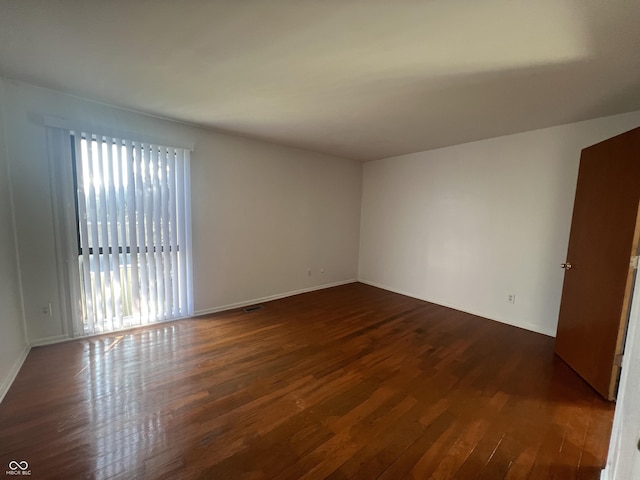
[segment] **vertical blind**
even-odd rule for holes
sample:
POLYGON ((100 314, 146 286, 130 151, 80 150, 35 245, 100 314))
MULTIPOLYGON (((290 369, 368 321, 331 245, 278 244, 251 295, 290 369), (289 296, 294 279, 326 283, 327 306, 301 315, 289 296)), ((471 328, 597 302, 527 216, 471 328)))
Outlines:
POLYGON ((105 136, 89 132, 70 132, 76 198, 78 267, 83 334, 101 333, 163 320, 183 317, 193 314, 191 275, 191 262, 189 150, 105 136))

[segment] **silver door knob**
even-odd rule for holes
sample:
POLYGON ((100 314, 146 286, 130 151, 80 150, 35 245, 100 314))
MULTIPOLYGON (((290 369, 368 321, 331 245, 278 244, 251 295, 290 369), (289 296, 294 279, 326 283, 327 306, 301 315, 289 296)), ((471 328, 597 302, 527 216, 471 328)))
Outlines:
POLYGON ((572 267, 571 263, 562 263, 560 267, 566 270, 570 270, 572 267))

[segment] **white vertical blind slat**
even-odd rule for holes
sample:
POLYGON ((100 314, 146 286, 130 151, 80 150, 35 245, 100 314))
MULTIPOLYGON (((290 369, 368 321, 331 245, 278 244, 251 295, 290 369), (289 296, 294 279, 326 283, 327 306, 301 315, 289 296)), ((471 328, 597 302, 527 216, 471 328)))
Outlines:
MULTIPOLYGON (((184 183, 184 152, 180 152, 176 160, 176 197, 178 208, 178 213, 176 221, 179 248, 184 249, 186 239, 185 230, 185 223, 184 219, 185 203, 181 187, 184 183)), ((186 284, 186 265, 182 255, 179 260, 179 274, 180 292, 180 314, 184 316, 187 314, 185 308, 187 303, 186 284)))
POLYGON ((129 294, 130 290, 129 286, 131 282, 128 277, 131 269, 130 264, 130 255, 129 250, 130 242, 128 236, 129 232, 127 227, 128 223, 127 219, 126 185, 128 177, 126 158, 126 152, 122 141, 116 141, 114 148, 114 160, 117 164, 118 180, 115 185, 117 197, 116 203, 118 215, 117 224, 118 239, 119 245, 120 277, 120 299, 121 303, 120 312, 120 324, 122 329, 130 325, 131 299, 129 294))
POLYGON ((161 150, 155 146, 151 146, 151 162, 153 166, 151 170, 153 205, 153 238, 154 250, 155 272, 156 296, 156 314, 157 318, 162 319, 166 317, 164 309, 164 273, 161 234, 162 236, 161 219, 161 190, 160 179, 162 162, 161 155, 161 150))
POLYGON ((182 315, 193 315, 194 311, 192 276, 192 257, 191 253, 192 249, 191 208, 191 200, 190 193, 191 189, 190 178, 190 150, 183 150, 183 181, 179 186, 180 191, 179 195, 184 199, 184 205, 182 210, 184 219, 183 223, 184 235, 185 236, 184 247, 185 270, 184 274, 186 278, 184 289, 186 296, 185 310, 182 315))
POLYGON ((87 222, 89 227, 88 243, 82 247, 89 249, 92 278, 91 290, 95 303, 95 327, 101 332, 104 322, 104 305, 102 293, 101 271, 102 273, 101 259, 99 253, 99 245, 100 247, 99 234, 96 191, 95 184, 96 172, 99 171, 94 163, 91 136, 85 140, 87 156, 86 154, 87 165, 89 192, 87 206, 87 222))
POLYGON ((113 279, 114 267, 113 256, 110 252, 110 248, 112 244, 109 234, 110 212, 110 202, 107 184, 109 181, 109 175, 105 147, 105 143, 109 141, 99 137, 95 143, 95 149, 99 178, 98 187, 96 192, 99 204, 97 209, 101 240, 100 244, 101 252, 102 266, 101 279, 104 286, 103 290, 104 294, 105 314, 103 325, 104 331, 111 331, 114 329, 113 320, 113 279))
POLYGON ((145 226, 146 216, 144 197, 145 185, 143 174, 146 155, 142 145, 137 143, 135 149, 137 155, 136 160, 136 180, 135 189, 137 216, 138 242, 136 246, 139 252, 140 279, 139 306, 141 324, 145 324, 149 315, 149 286, 147 268, 149 261, 146 247, 147 243, 145 226))
POLYGON ((149 290, 148 299, 149 315, 146 320, 148 322, 150 318, 156 316, 157 296, 156 269, 156 264, 154 238, 153 232, 154 216, 153 185, 153 173, 154 163, 152 157, 152 148, 148 145, 144 145, 145 157, 145 165, 146 169, 143 177, 145 186, 144 195, 145 227, 145 244, 147 252, 147 261, 148 283, 149 290))
POLYGON ((77 248, 81 249, 80 258, 80 264, 82 283, 84 312, 86 328, 87 333, 93 333, 95 329, 96 307, 95 309, 94 293, 91 280, 91 262, 88 245, 89 243, 89 237, 87 221, 88 217, 87 206, 88 193, 85 189, 84 174, 84 163, 82 153, 80 138, 75 137, 74 146, 74 156, 76 160, 77 196, 79 232, 79 244, 77 248))
POLYGON ((128 302, 127 304, 131 312, 132 317, 129 321, 129 325, 140 325, 140 314, 134 299, 134 292, 137 296, 140 290, 139 275, 139 271, 138 267, 139 263, 138 247, 137 224, 137 214, 135 190, 134 161, 134 150, 130 141, 125 140, 123 143, 125 151, 123 155, 123 171, 127 171, 127 188, 122 187, 124 207, 121 212, 121 225, 123 229, 127 231, 125 246, 128 248, 130 261, 131 273, 125 272, 125 279, 130 280, 130 287, 127 291, 128 302))
POLYGON ((169 210, 169 222, 170 235, 168 243, 172 247, 170 252, 172 272, 172 291, 171 293, 172 301, 171 305, 173 317, 180 315, 179 285, 178 262, 178 238, 176 222, 177 214, 177 197, 175 184, 176 180, 176 164, 180 151, 176 149, 173 155, 172 160, 169 165, 168 174, 168 178, 169 210))
POLYGON ((160 178, 161 191, 160 192, 161 205, 162 241, 162 255, 164 270, 163 274, 164 284, 164 309, 166 317, 172 317, 173 304, 171 266, 171 252, 170 254, 171 244, 169 234, 169 223, 170 219, 169 212, 169 201, 170 197, 168 189, 168 172, 175 155, 173 149, 162 147, 161 152, 161 156, 163 159, 160 178))
POLYGON ((119 230, 119 226, 118 195, 116 189, 116 182, 121 183, 119 168, 119 155, 116 141, 118 140, 107 137, 105 143, 106 157, 105 168, 108 178, 106 189, 108 200, 108 223, 110 239, 109 246, 110 246, 109 255, 111 259, 112 270, 111 275, 112 280, 113 328, 118 329, 122 328, 122 314, 121 261, 120 248, 125 244, 122 239, 119 230))

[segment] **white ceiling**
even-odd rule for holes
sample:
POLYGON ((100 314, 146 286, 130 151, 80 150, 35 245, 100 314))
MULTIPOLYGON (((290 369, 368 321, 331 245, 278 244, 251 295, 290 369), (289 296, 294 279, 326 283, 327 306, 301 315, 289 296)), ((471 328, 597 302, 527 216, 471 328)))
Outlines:
POLYGON ((381 158, 640 109, 640 1, 634 0, 393 0, 127 0, 0 0, 0 75, 120 106, 275 142, 362 160, 381 158))

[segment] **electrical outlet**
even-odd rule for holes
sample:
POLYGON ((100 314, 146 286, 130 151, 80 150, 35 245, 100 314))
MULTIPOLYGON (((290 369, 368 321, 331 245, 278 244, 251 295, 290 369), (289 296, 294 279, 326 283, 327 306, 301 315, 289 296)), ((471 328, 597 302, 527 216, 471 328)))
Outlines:
POLYGON ((324 274, 324 267, 321 267, 320 270, 320 274, 324 274))
POLYGON ((51 305, 50 303, 46 305, 42 305, 40 308, 40 314, 44 316, 51 316, 51 305))
POLYGON ((507 295, 507 302, 513 304, 515 304, 516 297, 515 294, 511 293, 507 295))
POLYGON ((309 277, 312 276, 312 271, 313 270, 309 269, 307 270, 307 274, 309 277))

